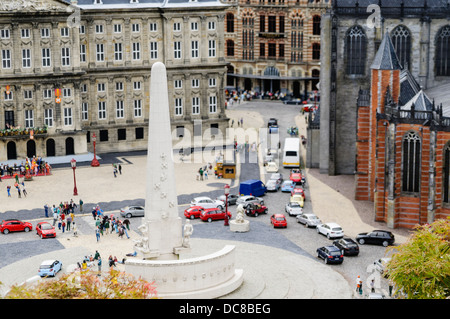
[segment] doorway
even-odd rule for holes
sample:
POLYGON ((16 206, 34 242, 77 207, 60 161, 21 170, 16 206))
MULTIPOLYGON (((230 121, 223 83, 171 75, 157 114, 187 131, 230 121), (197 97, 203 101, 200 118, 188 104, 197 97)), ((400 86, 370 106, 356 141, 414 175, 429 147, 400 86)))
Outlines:
POLYGON ((9 141, 7 145, 7 159, 10 160, 17 159, 16 143, 12 141, 9 141))
POLYGON ((36 155, 36 144, 34 140, 29 140, 27 143, 27 157, 30 158, 31 158, 36 155))
POLYGON ((66 137, 65 143, 66 155, 73 155, 75 154, 74 147, 74 139, 72 137, 68 137, 67 139, 66 137))
POLYGON ((54 139, 51 139, 51 138, 46 141, 46 153, 47 157, 54 156, 56 155, 55 144, 55 143, 54 139))

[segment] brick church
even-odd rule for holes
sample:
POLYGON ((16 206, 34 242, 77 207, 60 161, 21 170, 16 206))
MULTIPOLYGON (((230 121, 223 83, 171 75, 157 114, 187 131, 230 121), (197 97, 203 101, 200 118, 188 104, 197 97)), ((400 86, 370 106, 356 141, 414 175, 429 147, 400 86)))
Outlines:
POLYGON ((397 55, 389 33, 386 32, 370 67, 371 77, 370 89, 360 88, 357 103, 355 198, 359 200, 368 200, 374 202, 375 221, 386 222, 388 228, 412 228, 418 224, 432 223, 435 219, 450 217, 450 117, 443 116, 443 105, 436 105, 433 99, 426 95, 417 81, 412 75, 407 65, 402 65, 401 60, 397 55))

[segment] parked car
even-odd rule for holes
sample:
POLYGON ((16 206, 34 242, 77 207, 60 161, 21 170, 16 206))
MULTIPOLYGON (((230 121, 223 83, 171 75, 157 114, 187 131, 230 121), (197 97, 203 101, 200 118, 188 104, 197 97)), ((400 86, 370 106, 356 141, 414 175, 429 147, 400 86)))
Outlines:
POLYGON ((290 202, 298 202, 301 207, 305 206, 304 205, 304 197, 302 195, 298 194, 295 194, 290 197, 290 202))
POLYGON ((134 217, 142 217, 145 215, 145 211, 144 207, 140 206, 128 206, 126 207, 121 209, 120 214, 123 217, 129 218, 134 217))
POLYGON ((315 215, 313 214, 305 214, 303 213, 296 216, 297 222, 301 223, 305 225, 305 227, 315 227, 318 225, 322 224, 321 220, 315 215))
POLYGON ((273 126, 278 126, 278 120, 275 118, 270 118, 268 122, 268 123, 267 127, 269 128, 273 126))
POLYGON ((204 208, 204 209, 217 208, 223 209, 225 207, 225 203, 222 201, 218 200, 214 200, 208 197, 203 197, 197 197, 192 200, 190 204, 191 207, 196 206, 200 206, 204 208))
POLYGON ((359 253, 359 247, 358 245, 353 239, 349 238, 340 238, 342 239, 335 240, 332 244, 342 250, 344 255, 347 256, 357 256, 359 253))
POLYGON ((339 264, 343 262, 344 258, 344 257, 341 251, 338 247, 334 246, 324 246, 317 249, 317 257, 323 259, 326 264, 331 263, 335 263, 339 264))
POLYGON ((302 196, 303 196, 304 200, 306 197, 304 190, 304 189, 299 186, 295 186, 291 192, 291 196, 296 195, 294 194, 298 194, 302 196))
POLYGON ((184 212, 184 216, 187 218, 191 219, 200 218, 201 213, 204 211, 204 208, 200 206, 194 206, 187 208, 184 212))
POLYGON ((246 196, 240 196, 235 204, 238 205, 242 204, 244 208, 250 203, 259 203, 260 205, 264 205, 264 201, 262 198, 248 195, 246 196))
POLYGON ((268 181, 267 181, 266 185, 267 191, 275 191, 275 192, 279 190, 281 186, 276 180, 270 180, 268 181))
POLYGON ((275 228, 279 227, 286 228, 287 226, 287 221, 284 215, 282 214, 273 214, 270 218, 271 223, 274 227, 275 228))
POLYGON ((36 234, 40 236, 42 239, 47 238, 52 238, 56 237, 56 232, 54 226, 47 222, 39 222, 36 226, 36 234))
MULTIPOLYGON (((228 205, 235 205, 237 200, 240 197, 237 195, 233 194, 229 194, 228 197, 228 205)), ((224 195, 222 195, 218 197, 215 199, 221 201, 225 203, 226 201, 226 196, 224 195)))
POLYGON ((289 179, 294 182, 296 183, 300 183, 302 179, 302 175, 300 169, 293 169, 290 171, 290 175, 289 179))
POLYGON ((261 205, 257 203, 249 203, 245 209, 245 213, 247 216, 251 216, 256 217, 263 213, 267 215, 268 209, 266 206, 261 205))
MULTIPOLYGON (((209 209, 205 209, 201 212, 200 217, 201 220, 204 221, 211 222, 215 220, 224 220, 225 218, 225 211, 221 209, 217 208, 211 208, 209 209)), ((229 212, 227 212, 228 216, 228 218, 231 218, 232 216, 233 215, 229 212)))
POLYGON ((58 271, 59 272, 62 268, 62 262, 61 262, 57 260, 46 260, 41 263, 41 264, 38 271, 38 275, 41 277, 46 277, 50 276, 54 277, 58 271))
POLYGON ((289 214, 291 216, 296 216, 302 214, 302 208, 298 202, 289 202, 289 203, 285 205, 285 212, 289 214))
POLYGON ((367 232, 358 234, 356 238, 356 240, 359 244, 363 245, 364 244, 375 244, 382 245, 385 247, 389 246, 387 245, 392 245, 395 241, 395 237, 390 231, 378 230, 374 230, 371 232, 367 232))
POLYGON ((267 173, 274 173, 278 172, 279 168, 277 164, 276 163, 276 162, 271 161, 273 162, 268 162, 265 167, 267 173))
POLYGON ((340 226, 336 223, 324 223, 326 224, 321 224, 316 226, 317 233, 325 235, 328 238, 333 238, 342 237, 344 236, 344 232, 341 226, 340 226))
POLYGON ((23 231, 28 232, 32 230, 32 224, 28 222, 24 222, 17 219, 7 219, 2 221, 0 225, 0 232, 4 234, 7 234, 11 232, 23 231))
POLYGON ((281 186, 281 191, 284 192, 291 192, 293 188, 294 190, 295 184, 295 183, 290 180, 287 180, 283 182, 281 186))
POLYGON ((283 104, 301 105, 302 104, 302 100, 298 98, 294 98, 296 99, 285 99, 283 102, 283 104))

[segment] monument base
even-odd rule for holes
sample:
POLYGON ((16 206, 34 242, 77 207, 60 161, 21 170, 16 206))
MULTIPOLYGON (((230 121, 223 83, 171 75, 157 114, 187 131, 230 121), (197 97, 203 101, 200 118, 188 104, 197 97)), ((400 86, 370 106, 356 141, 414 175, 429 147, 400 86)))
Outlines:
POLYGON ((150 260, 146 259, 130 258, 125 261, 125 272, 130 274, 137 278, 142 278, 149 282, 154 282, 157 292, 157 296, 161 298, 182 299, 180 298, 199 299, 208 299, 217 298, 230 293, 239 288, 243 281, 243 269, 235 269, 235 246, 231 245, 227 245, 220 251, 202 257, 198 257, 176 260, 150 260))
POLYGON ((237 222, 234 220, 233 220, 229 222, 230 231, 235 232, 248 232, 250 229, 250 224, 248 220, 245 220, 241 222, 237 222))

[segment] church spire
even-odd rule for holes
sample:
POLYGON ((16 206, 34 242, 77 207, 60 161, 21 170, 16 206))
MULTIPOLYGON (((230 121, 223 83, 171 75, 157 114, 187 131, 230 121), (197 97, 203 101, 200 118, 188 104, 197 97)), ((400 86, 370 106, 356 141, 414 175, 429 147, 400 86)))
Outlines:
POLYGON ((401 70, 402 68, 401 63, 400 63, 396 53, 391 39, 388 32, 386 31, 383 38, 374 60, 371 66, 371 69, 384 70, 401 70))

